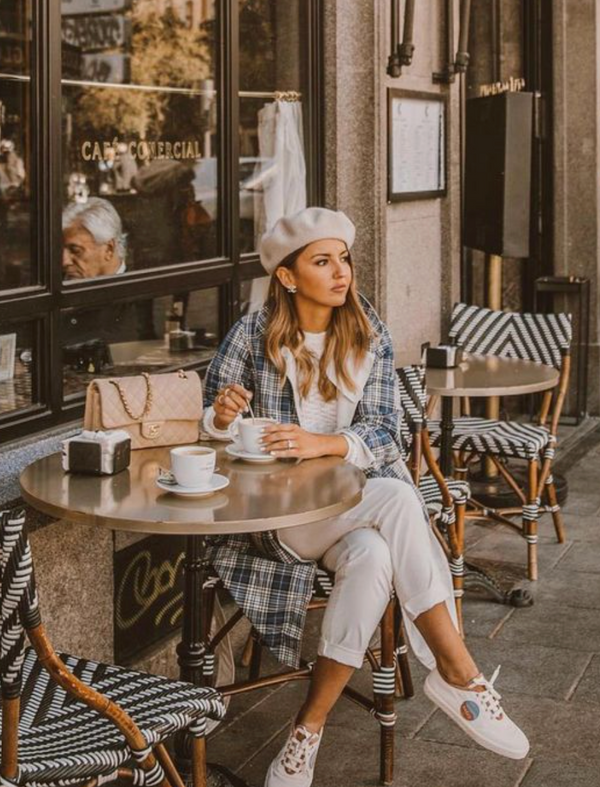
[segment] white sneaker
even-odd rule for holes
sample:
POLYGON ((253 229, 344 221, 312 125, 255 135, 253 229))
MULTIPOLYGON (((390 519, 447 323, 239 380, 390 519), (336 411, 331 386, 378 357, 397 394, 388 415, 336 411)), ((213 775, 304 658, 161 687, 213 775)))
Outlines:
POLYGON ((498 754, 513 759, 525 758, 529 750, 529 740, 516 724, 510 720, 500 704, 500 696, 493 686, 500 670, 499 666, 489 682, 482 675, 476 678, 464 689, 455 687, 445 681, 436 669, 432 670, 425 680, 424 690, 429 699, 441 709, 480 745, 498 754))
POLYGON ((316 757, 322 737, 322 733, 310 733, 303 725, 294 725, 284 746, 269 766, 265 780, 265 787, 309 787, 312 783, 316 757))

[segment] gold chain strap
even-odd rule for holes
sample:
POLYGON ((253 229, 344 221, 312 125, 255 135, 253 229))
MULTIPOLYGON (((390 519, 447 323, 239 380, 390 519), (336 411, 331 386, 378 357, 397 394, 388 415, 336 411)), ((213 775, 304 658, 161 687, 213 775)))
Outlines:
POLYGON ((122 403, 127 415, 135 421, 142 421, 148 414, 152 408, 153 400, 153 390, 149 373, 142 373, 147 388, 145 404, 141 414, 137 417, 132 411, 124 390, 118 380, 109 380, 117 389, 122 403))

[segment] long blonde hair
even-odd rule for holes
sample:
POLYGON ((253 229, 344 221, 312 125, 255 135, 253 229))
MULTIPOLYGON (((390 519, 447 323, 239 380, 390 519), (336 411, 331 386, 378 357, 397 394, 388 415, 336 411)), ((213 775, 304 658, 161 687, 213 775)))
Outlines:
MULTIPOLYGON (((333 309, 332 317, 326 332, 325 348, 318 365, 318 389, 325 401, 333 401, 337 395, 337 389, 325 374, 329 363, 333 359, 337 377, 353 392, 356 387, 347 368, 347 359, 352 356, 358 361, 362 360, 369 348, 373 331, 358 296, 353 275, 345 303, 333 309)), ((288 292, 277 276, 272 274, 267 302, 269 313, 265 345, 266 355, 278 370, 282 386, 286 378, 286 365, 280 348, 287 346, 293 354, 297 365, 300 397, 304 398, 308 395, 316 372, 315 356, 304 345, 304 333, 300 327, 292 293, 288 292)), ((289 255, 279 265, 291 269, 306 246, 289 255)))

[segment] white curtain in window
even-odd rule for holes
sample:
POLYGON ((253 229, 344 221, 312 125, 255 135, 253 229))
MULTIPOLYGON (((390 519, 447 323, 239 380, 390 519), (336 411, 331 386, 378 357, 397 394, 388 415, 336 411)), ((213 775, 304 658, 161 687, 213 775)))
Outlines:
MULTIPOLYGON (((278 100, 264 106, 258 113, 258 135, 260 160, 253 178, 255 191, 254 216, 254 225, 256 248, 263 233, 272 227, 281 216, 294 214, 307 206, 306 187, 306 164, 305 160, 301 103, 278 100)), ((268 288, 269 278, 252 281, 249 311, 254 311, 262 305, 268 288)))

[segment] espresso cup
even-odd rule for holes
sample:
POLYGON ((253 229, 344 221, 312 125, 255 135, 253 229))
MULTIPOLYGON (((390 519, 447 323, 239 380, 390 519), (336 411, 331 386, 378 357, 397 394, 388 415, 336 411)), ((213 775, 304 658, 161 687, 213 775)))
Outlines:
POLYGON ((213 448, 198 446, 181 446, 170 450, 171 460, 171 468, 177 482, 181 487, 202 487, 208 485, 214 473, 216 461, 216 452, 213 448))
POLYGON ((277 423, 274 419, 268 418, 246 418, 233 422, 230 428, 230 432, 236 444, 246 452, 251 454, 266 453, 266 449, 259 442, 263 435, 263 429, 267 426, 277 423))

